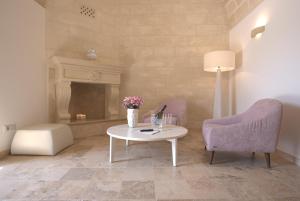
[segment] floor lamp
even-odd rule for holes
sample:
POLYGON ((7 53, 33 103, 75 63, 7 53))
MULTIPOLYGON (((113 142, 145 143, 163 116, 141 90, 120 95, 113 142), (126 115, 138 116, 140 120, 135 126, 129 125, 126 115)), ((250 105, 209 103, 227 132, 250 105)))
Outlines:
POLYGON ((213 118, 218 118, 222 117, 222 78, 221 76, 222 72, 226 71, 230 71, 235 69, 235 54, 233 51, 229 51, 225 50, 226 51, 215 51, 207 53, 204 56, 204 71, 211 72, 215 72, 217 73, 216 78, 215 93, 214 102, 213 114, 213 118))

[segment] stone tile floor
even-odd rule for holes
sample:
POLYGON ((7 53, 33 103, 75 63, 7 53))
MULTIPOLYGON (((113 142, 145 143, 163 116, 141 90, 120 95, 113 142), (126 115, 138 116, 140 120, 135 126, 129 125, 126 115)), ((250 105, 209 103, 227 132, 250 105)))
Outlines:
POLYGON ((216 153, 214 165, 208 165, 209 153, 204 151, 200 131, 192 131, 184 138, 178 141, 178 167, 172 167, 171 156, 171 145, 168 141, 161 142, 141 143, 133 142, 126 149, 124 141, 118 140, 116 144, 115 161, 112 165, 108 161, 108 136, 97 136, 79 140, 73 145, 56 156, 8 156, 0 161, 0 200, 14 201, 49 200, 57 201, 62 200, 71 201, 84 200, 89 201, 104 200, 129 201, 133 200, 148 201, 158 200, 163 201, 244 201, 300 201, 300 168, 286 161, 275 154, 272 158, 272 169, 267 169, 263 154, 257 154, 256 159, 251 159, 251 153, 216 153))

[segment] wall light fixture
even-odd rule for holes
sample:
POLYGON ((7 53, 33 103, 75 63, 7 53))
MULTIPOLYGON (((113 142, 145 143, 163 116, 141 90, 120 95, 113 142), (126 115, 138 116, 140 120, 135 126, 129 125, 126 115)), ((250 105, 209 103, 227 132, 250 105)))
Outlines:
POLYGON ((253 38, 257 39, 261 38, 262 34, 265 30, 265 26, 262 26, 254 28, 251 32, 251 38, 253 38))

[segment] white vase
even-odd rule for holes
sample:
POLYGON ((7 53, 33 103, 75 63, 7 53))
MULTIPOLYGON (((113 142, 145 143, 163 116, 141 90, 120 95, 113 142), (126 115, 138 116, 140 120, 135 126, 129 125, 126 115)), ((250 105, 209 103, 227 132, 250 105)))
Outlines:
POLYGON ((132 128, 136 127, 138 123, 138 109, 127 109, 127 116, 128 126, 132 128))
POLYGON ((90 49, 87 51, 87 55, 86 55, 88 59, 95 60, 97 57, 96 50, 92 49, 90 49))

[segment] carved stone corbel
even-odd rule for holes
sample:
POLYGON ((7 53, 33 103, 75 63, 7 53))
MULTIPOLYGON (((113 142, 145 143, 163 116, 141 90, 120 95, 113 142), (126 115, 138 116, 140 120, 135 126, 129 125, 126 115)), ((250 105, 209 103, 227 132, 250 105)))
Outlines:
POLYGON ((106 99, 105 104, 106 111, 105 112, 105 116, 108 120, 109 119, 119 118, 119 107, 120 101, 119 97, 120 89, 120 85, 110 84, 112 85, 106 85, 105 95, 106 99))
POLYGON ((69 110, 69 106, 71 95, 71 82, 69 81, 60 81, 56 83, 56 98, 57 116, 57 122, 69 122, 71 117, 71 116, 68 110, 69 110))

